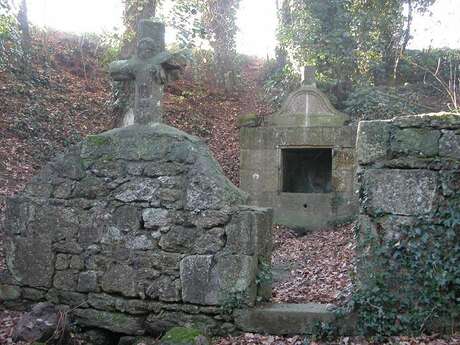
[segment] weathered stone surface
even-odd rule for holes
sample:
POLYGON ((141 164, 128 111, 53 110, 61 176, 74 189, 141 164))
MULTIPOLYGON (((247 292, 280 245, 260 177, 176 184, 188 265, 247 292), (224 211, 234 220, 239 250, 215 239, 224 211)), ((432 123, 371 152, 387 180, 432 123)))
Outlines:
POLYGON ((446 196, 452 196, 459 192, 460 190, 460 171, 451 171, 447 170, 449 171, 444 171, 440 173, 443 194, 446 196))
POLYGON ((144 227, 149 228, 156 228, 166 226, 170 224, 171 220, 169 216, 169 211, 164 209, 154 208, 144 209, 142 216, 144 223, 144 227))
POLYGON ((255 228, 253 225, 253 214, 250 212, 243 212, 233 217, 231 223, 225 227, 225 231, 227 238, 227 244, 225 250, 231 252, 232 254, 241 253, 245 255, 255 255, 255 228))
POLYGON ((87 295, 81 293, 70 291, 65 291, 54 289, 50 289, 46 295, 46 300, 55 304, 67 305, 73 307, 87 307, 87 295))
POLYGON ((401 128, 415 127, 438 128, 460 128, 460 116, 454 113, 440 112, 438 113, 434 113, 415 115, 403 116, 394 118, 392 121, 393 124, 401 128))
MULTIPOLYGON (((59 309, 53 305, 48 303, 39 303, 32 308, 31 312, 24 314, 19 321, 14 331, 13 338, 15 342, 20 341, 24 341, 29 343, 38 342, 45 342, 49 340, 55 331, 58 325, 58 315, 59 309)), ((69 331, 64 329, 64 332, 69 331)), ((65 339, 65 334, 63 336, 65 339)))
POLYGON ((133 268, 127 265, 123 264, 113 263, 107 270, 102 277, 102 288, 105 292, 112 293, 120 293, 127 297, 136 297, 135 280, 135 272, 133 268))
POLYGON ((21 296, 21 289, 17 286, 2 284, 0 284, 0 300, 5 301, 16 300, 20 298, 21 296))
MULTIPOLYGON (((382 274, 391 276, 394 283, 389 285, 392 294, 404 296, 415 293, 421 295, 429 294, 424 286, 412 286, 406 277, 412 273, 405 263, 399 261, 406 256, 396 255, 398 245, 402 249, 417 242, 432 243, 434 238, 436 248, 444 251, 452 246, 448 235, 445 240, 436 234, 448 233, 452 210, 458 206, 460 182, 460 116, 455 114, 441 113, 399 117, 386 122, 392 134, 389 138, 374 138, 380 147, 391 149, 391 157, 381 156, 374 160, 372 167, 360 161, 358 172, 361 205, 359 218, 358 255, 365 259, 357 261, 358 283, 365 287, 372 287, 377 283, 373 268, 378 267, 382 274), (389 260, 386 267, 382 267, 380 260, 383 256, 389 260)), ((378 126, 379 122, 369 122, 369 126, 378 126)), ((363 146, 364 155, 369 154, 367 147, 363 146)))
POLYGON ((199 331, 193 328, 178 327, 174 327, 167 331, 164 336, 160 339, 162 345, 209 345, 209 340, 199 331))
POLYGON ((90 309, 75 309, 72 313, 76 321, 83 326, 93 327, 105 329, 113 332, 131 335, 140 335, 144 334, 144 329, 143 325, 144 319, 143 317, 131 316, 120 313, 114 313, 90 309))
POLYGON ((123 202, 144 201, 152 201, 158 199, 159 187, 159 183, 157 180, 147 179, 139 179, 127 183, 118 188, 116 193, 115 198, 123 202))
POLYGON ((173 226, 168 232, 161 236, 159 243, 159 245, 163 250, 171 252, 177 252, 186 253, 190 252, 194 245, 195 240, 204 232, 196 227, 173 226))
POLYGON ((53 286, 58 289, 71 291, 69 290, 76 290, 77 286, 78 276, 78 272, 74 270, 66 270, 62 271, 56 271, 54 278, 53 286))
POLYGON ((385 159, 388 153, 390 136, 390 126, 388 121, 360 121, 358 128, 358 132, 356 148, 357 153, 357 157, 359 164, 369 164, 374 162, 377 160, 385 159))
POLYGON ((214 259, 212 255, 198 255, 185 257, 181 262, 180 267, 182 290, 182 298, 185 302, 206 305, 214 305, 218 304, 218 298, 219 284, 216 276, 211 276, 211 270, 214 264, 213 261, 214 259))
POLYGON ((157 299, 168 302, 173 302, 180 301, 181 297, 180 290, 181 289, 180 280, 173 278, 169 276, 163 275, 153 281, 147 289, 146 294, 149 297, 153 299, 157 299))
POLYGON ((399 129, 395 130, 391 143, 391 149, 393 153, 400 154, 409 154, 419 156, 434 156, 438 154, 438 144, 441 134, 440 130, 435 130, 423 128, 409 128, 405 129, 399 129))
POLYGON ((224 229, 220 228, 214 228, 209 230, 208 230, 195 241, 193 249, 193 252, 199 254, 214 254, 220 251, 224 247, 225 243, 225 233, 224 229))
POLYGON ((39 238, 32 239, 24 238, 16 238, 7 245, 7 255, 9 258, 7 261, 8 268, 15 280, 22 284, 32 287, 51 287, 51 282, 54 269, 53 263, 54 255, 51 250, 51 240, 47 238, 39 238))
POLYGON ((215 335, 219 333, 219 324, 212 316, 201 314, 192 315, 190 314, 179 312, 170 312, 166 311, 159 314, 150 314, 145 322, 148 331, 153 334, 161 334, 175 326, 188 327, 193 327, 208 335, 215 335))
POLYGON ((27 300, 35 301, 37 302, 45 299, 46 291, 32 288, 22 288, 22 297, 27 300))
POLYGON ((398 215, 422 215, 431 212, 435 206, 435 201, 437 186, 437 173, 424 170, 370 169, 364 172, 363 182, 364 184, 364 193, 368 194, 366 206, 370 212, 374 214, 385 213, 390 213, 398 215))
POLYGON ((265 306, 237 311, 235 317, 236 324, 239 329, 246 332, 265 333, 277 335, 312 334, 315 326, 318 322, 329 323, 335 321, 335 315, 329 305, 309 303, 310 304, 270 304, 265 306))
POLYGON ((93 292, 97 291, 98 287, 97 280, 98 282, 97 276, 97 272, 93 271, 88 271, 84 272, 80 272, 78 279, 77 291, 82 292, 93 292))
POLYGON ((82 326, 100 328, 123 334, 141 334, 145 329, 197 322, 204 328, 219 329, 222 323, 227 322, 225 329, 231 329, 231 316, 225 315, 219 316, 221 309, 216 306, 238 294, 246 297, 246 303, 251 304, 256 300, 256 274, 260 253, 270 256, 265 236, 271 230, 271 215, 269 210, 262 211, 240 206, 247 196, 227 180, 206 146, 196 138, 166 126, 157 124, 150 126, 132 126, 89 137, 74 149, 68 163, 66 153, 45 167, 34 180, 29 190, 8 201, 6 211, 7 274, 2 274, 0 295, 16 304, 43 300, 79 308, 91 308, 75 310, 76 321, 82 326), (234 241, 228 244, 225 227, 229 224, 236 224, 242 213, 251 220, 244 229, 252 234, 251 251, 239 247, 234 241), (197 254, 212 259, 202 265, 206 271, 201 272, 200 263, 190 271, 181 269, 181 262, 191 255, 197 254), (198 285, 189 287, 188 293, 184 293, 183 277, 198 285), (154 315, 154 322, 144 326, 143 321, 148 314, 154 315), (186 301, 183 296, 195 295, 194 302, 186 301))
POLYGON ((186 302, 204 305, 218 305, 223 304, 229 300, 232 294, 238 293, 246 295, 250 301, 254 293, 254 286, 257 264, 257 260, 252 257, 243 255, 223 255, 214 257, 210 255, 197 255, 185 257, 181 262, 180 268, 182 288, 182 299, 186 302))
POLYGON ((455 159, 460 160, 460 130, 454 131, 450 131, 444 130, 442 132, 442 136, 439 142, 439 148, 441 157, 446 157, 455 159))

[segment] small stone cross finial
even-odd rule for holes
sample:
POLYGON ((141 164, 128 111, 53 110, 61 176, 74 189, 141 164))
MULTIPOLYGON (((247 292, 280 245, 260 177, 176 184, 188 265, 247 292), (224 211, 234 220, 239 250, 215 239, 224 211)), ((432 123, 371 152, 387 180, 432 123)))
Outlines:
POLYGON ((316 81, 315 77, 316 67, 314 66, 305 66, 303 67, 302 80, 302 85, 307 86, 316 86, 316 81))
POLYGON ((163 23, 153 20, 141 20, 138 29, 138 34, 137 51, 135 56, 128 60, 122 60, 111 63, 109 67, 110 73, 114 80, 119 81, 134 80, 135 88, 134 115, 134 123, 139 124, 147 124, 151 122, 162 122, 162 109, 161 104, 163 96, 164 85, 171 79, 177 78, 177 72, 182 68, 182 64, 178 62, 178 56, 169 53, 165 51, 165 27, 163 23))

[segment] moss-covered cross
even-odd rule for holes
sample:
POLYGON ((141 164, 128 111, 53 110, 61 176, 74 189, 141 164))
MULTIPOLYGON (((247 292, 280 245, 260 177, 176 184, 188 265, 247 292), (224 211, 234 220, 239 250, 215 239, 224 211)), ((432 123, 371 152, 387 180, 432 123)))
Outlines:
POLYGON ((111 77, 117 81, 121 81, 134 80, 135 86, 134 119, 134 123, 143 125, 153 122, 162 122, 162 102, 164 85, 171 79, 177 79, 178 73, 182 67, 179 55, 169 53, 165 51, 165 25, 157 20, 140 20, 138 31, 137 55, 128 60, 124 60, 116 61, 110 64, 109 69, 111 77))

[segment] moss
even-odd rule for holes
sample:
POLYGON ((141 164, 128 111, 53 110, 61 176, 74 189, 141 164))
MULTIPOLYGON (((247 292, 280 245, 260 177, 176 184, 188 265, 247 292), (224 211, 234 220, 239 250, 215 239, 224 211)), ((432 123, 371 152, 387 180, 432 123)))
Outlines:
POLYGON ((193 344, 195 340, 198 336, 202 335, 202 333, 196 329, 192 328, 179 327, 175 327, 171 329, 163 336, 162 341, 168 344, 193 344))
POLYGON ((98 135, 91 135, 87 137, 87 139, 88 143, 95 146, 101 146, 111 144, 111 138, 109 137, 98 135))
POLYGON ((241 126, 250 125, 248 124, 255 125, 257 122, 257 115, 254 113, 249 113, 239 117, 238 122, 239 120, 239 125, 241 126))

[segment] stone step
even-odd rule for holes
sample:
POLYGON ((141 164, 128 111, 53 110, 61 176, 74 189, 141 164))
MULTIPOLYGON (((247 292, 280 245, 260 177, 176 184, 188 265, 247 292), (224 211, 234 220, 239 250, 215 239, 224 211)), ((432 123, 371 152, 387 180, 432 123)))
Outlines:
POLYGON ((245 332, 249 332, 265 334, 278 335, 312 334, 316 326, 320 323, 332 324, 337 327, 340 333, 350 335, 353 333, 353 320, 352 316, 337 320, 334 311, 335 306, 328 304, 309 303, 305 304, 268 304, 249 309, 241 310, 237 311, 235 315, 235 321, 238 328, 245 332))

